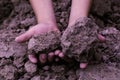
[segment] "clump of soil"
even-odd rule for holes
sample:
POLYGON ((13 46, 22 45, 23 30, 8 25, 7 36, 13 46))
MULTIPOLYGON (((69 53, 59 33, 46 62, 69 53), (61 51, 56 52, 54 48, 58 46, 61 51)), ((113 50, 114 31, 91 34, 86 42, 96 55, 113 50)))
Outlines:
POLYGON ((27 45, 23 44, 19 44, 16 42, 15 41, 15 36, 19 35, 17 33, 17 31, 13 30, 5 29, 7 30, 0 30, 0 37, 1 35, 0 40, 0 46, 1 44, 0 49, 0 58, 4 58, 2 57, 7 58, 9 58, 13 56, 24 56, 27 48, 24 47, 27 45), (15 45, 17 46, 14 46, 15 45))
POLYGON ((5 80, 14 80, 15 78, 16 75, 17 77, 16 72, 17 74, 17 69, 12 65, 5 65, 0 71, 0 75, 4 77, 5 78, 7 79, 5 80))
POLYGON ((71 58, 73 57, 78 61, 80 61, 80 56, 83 51, 87 49, 88 46, 94 42, 97 38, 97 36, 96 38, 97 34, 98 26, 89 18, 79 18, 74 25, 67 28, 64 32, 61 38, 61 43, 62 49, 64 54, 71 58))
POLYGON ((60 32, 54 31, 52 31, 50 32, 38 35, 34 35, 29 41, 28 46, 28 51, 29 49, 28 53, 34 53, 43 52, 47 52, 52 51, 58 48, 59 48, 60 44, 60 34, 61 36, 60 32))
POLYGON ((37 71, 37 65, 34 64, 28 61, 28 62, 25 63, 25 69, 28 73, 33 74, 37 71))

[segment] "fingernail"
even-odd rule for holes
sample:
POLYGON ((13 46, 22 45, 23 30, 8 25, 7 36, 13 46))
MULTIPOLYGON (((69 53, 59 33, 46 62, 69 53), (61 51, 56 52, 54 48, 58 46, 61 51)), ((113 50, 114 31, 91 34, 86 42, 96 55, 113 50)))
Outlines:
POLYGON ((81 69, 85 69, 86 68, 88 63, 80 63, 80 67, 81 69))
POLYGON ((49 53, 48 56, 48 61, 51 62, 52 62, 54 57, 54 53, 49 53))
POLYGON ((52 52, 48 54, 48 55, 52 57, 53 55, 54 57, 54 53, 52 52))
POLYGON ((15 41, 19 43, 19 42, 23 41, 22 40, 21 41, 19 37, 17 37, 16 36, 15 41))
POLYGON ((59 56, 60 50, 56 50, 55 53, 56 57, 58 54, 59 56))
POLYGON ((32 55, 28 55, 29 60, 33 63, 37 63, 37 59, 32 55))
POLYGON ((45 54, 41 54, 39 58, 40 62, 41 60, 41 63, 45 64, 43 63, 46 63, 47 59, 46 60, 47 56, 45 54))
POLYGON ((60 52, 59 57, 63 58, 65 56, 63 55, 65 54, 61 53, 60 52))
POLYGON ((105 41, 105 37, 99 34, 98 35, 98 39, 101 41, 105 41))
POLYGON ((16 37, 15 39, 16 43, 18 41, 18 37, 16 37))

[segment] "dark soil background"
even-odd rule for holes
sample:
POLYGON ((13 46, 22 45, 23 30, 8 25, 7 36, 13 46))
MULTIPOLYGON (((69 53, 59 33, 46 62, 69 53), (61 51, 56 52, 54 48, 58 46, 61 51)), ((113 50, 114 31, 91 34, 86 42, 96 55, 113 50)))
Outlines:
MULTIPOLYGON (((14 41, 15 37, 23 33, 27 30, 28 30, 30 26, 36 25, 36 21, 34 13, 28 1, 26 0, 0 0, 0 80, 119 80, 120 78, 120 59, 119 61, 120 53, 117 60, 113 56, 111 60, 107 60, 106 62, 102 62, 101 64, 91 65, 86 68, 88 69, 83 70, 79 69, 79 67, 77 63, 70 62, 70 66, 68 63, 56 63, 52 65, 47 65, 42 68, 40 65, 38 66, 28 61, 27 54, 27 42, 21 44, 17 43, 14 41)), ((120 30, 120 0, 93 0, 92 8, 91 8, 89 17, 94 20, 99 27, 103 29, 107 27, 114 27, 120 30)), ((71 0, 53 0, 54 2, 54 6, 58 25, 60 30, 64 31, 67 26, 68 19, 70 10, 71 0)))

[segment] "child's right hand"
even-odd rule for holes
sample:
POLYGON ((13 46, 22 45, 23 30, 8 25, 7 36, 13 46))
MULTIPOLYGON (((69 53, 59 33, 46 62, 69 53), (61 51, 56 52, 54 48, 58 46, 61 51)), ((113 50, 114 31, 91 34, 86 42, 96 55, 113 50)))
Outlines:
MULTIPOLYGON (((59 31, 57 27, 49 24, 44 24, 40 23, 42 24, 38 24, 34 26, 27 31, 23 34, 17 37, 16 37, 15 41, 18 42, 24 42, 28 40, 35 34, 36 36, 36 34, 40 34, 51 31, 59 31)), ((63 53, 59 50, 56 50, 56 51, 48 53, 48 57, 47 58, 47 54, 43 53, 39 55, 39 61, 42 63, 46 63, 47 60, 51 62, 53 59, 54 58, 56 58, 53 56, 63 57, 63 53)), ((35 55, 28 55, 29 60, 33 63, 37 63, 38 61, 35 55)))

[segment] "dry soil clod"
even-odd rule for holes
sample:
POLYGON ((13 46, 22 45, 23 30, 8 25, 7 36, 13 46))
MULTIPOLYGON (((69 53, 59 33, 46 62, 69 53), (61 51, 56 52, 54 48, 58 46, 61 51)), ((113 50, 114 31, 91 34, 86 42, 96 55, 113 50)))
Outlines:
POLYGON ((36 72, 37 70, 37 65, 32 63, 28 61, 28 62, 25 63, 25 69, 27 72, 32 74, 36 72))
POLYGON ((79 18, 74 25, 71 26, 66 29, 63 34, 61 38, 61 44, 63 52, 63 53, 69 57, 73 57, 78 61, 80 61, 80 56, 83 51, 86 50, 87 46, 88 46, 92 43, 97 39, 96 35, 97 35, 98 26, 94 23, 95 22, 90 19, 90 18, 84 17, 86 18, 79 18))
POLYGON ((54 31, 52 31, 50 32, 38 35, 34 35, 30 40, 28 44, 28 49, 29 51, 27 52, 31 54, 32 53, 44 52, 48 52, 52 51, 56 49, 60 46, 60 32, 54 31))

